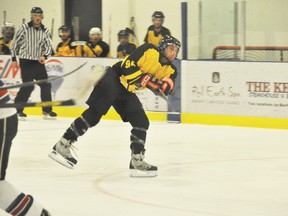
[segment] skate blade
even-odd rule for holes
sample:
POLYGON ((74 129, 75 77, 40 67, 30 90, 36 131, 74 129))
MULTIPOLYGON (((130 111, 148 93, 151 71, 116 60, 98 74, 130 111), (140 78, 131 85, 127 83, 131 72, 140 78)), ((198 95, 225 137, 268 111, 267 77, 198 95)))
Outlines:
POLYGON ((45 116, 44 114, 43 119, 46 120, 56 120, 58 118, 56 117, 45 116))
POLYGON ((18 120, 21 121, 26 121, 28 119, 25 117, 19 117, 18 115, 18 120))
POLYGON ((48 154, 49 157, 55 161, 66 167, 70 169, 73 169, 75 165, 76 164, 74 164, 71 162, 67 160, 62 156, 55 151, 53 150, 52 152, 48 154))
POLYGON ((143 171, 135 169, 130 169, 130 175, 129 175, 130 177, 139 178, 147 178, 154 177, 158 176, 158 172, 157 170, 151 171, 143 171))

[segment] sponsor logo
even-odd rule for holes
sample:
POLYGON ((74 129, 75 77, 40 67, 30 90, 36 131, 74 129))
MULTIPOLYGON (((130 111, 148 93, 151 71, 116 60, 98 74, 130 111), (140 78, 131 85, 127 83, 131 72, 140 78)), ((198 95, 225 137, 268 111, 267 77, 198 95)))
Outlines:
POLYGON ((52 58, 48 60, 47 60, 45 65, 47 72, 49 78, 58 77, 59 77, 59 78, 51 82, 51 86, 52 96, 54 100, 56 96, 56 93, 61 86, 64 80, 61 76, 60 78, 59 76, 63 75, 64 71, 63 64, 60 60, 52 58))
POLYGON ((220 81, 220 73, 218 72, 213 72, 212 75, 212 82, 215 83, 219 83, 220 81))
POLYGON ((248 94, 249 92, 249 97, 269 98, 288 98, 288 83, 286 82, 267 82, 251 81, 247 81, 246 83, 248 94))
POLYGON ((48 76, 60 76, 62 75, 64 71, 63 70, 63 64, 60 60, 51 58, 52 59, 47 60, 45 64, 45 65, 47 72, 48 76))

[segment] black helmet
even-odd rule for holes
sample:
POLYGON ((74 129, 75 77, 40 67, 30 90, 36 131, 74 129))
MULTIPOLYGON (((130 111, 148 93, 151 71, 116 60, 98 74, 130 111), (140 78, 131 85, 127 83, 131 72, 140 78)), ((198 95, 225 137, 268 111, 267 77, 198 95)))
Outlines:
POLYGON ((34 7, 31 9, 31 13, 34 13, 43 14, 43 10, 39 7, 34 7))
POLYGON ((165 17, 162 11, 156 11, 152 14, 152 18, 163 18, 161 19, 165 18, 165 17))
POLYGON ((58 32, 60 38, 62 32, 68 32, 70 36, 71 34, 71 28, 70 27, 66 25, 61 25, 63 26, 59 27, 58 32))
POLYGON ((130 36, 129 35, 129 33, 125 30, 120 30, 118 33, 118 39, 123 36, 126 37, 130 36))
POLYGON ((178 47, 179 50, 181 46, 181 45, 180 41, 173 37, 174 36, 169 35, 165 35, 160 41, 158 45, 158 49, 159 49, 161 53, 164 53, 164 49, 165 50, 167 46, 172 45, 174 45, 178 47))

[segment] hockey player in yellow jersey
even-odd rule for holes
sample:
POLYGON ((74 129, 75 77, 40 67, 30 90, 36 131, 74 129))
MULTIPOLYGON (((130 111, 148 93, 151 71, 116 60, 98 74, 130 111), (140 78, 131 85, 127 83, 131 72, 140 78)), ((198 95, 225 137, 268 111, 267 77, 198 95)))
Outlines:
POLYGON ((131 43, 129 41, 129 33, 125 30, 120 30, 118 33, 118 38, 119 44, 117 48, 117 57, 119 58, 123 58, 130 54, 137 48, 136 45, 137 44, 131 43))
POLYGON ((97 27, 94 27, 90 29, 89 34, 89 41, 87 41, 86 45, 82 46, 77 46, 76 50, 76 54, 77 56, 90 57, 104 57, 111 58, 112 56, 110 52, 110 47, 107 43, 102 40, 102 33, 101 29, 97 27))
POLYGON ((149 120, 135 91, 147 88, 156 94, 167 95, 173 93, 174 85, 174 81, 177 75, 177 70, 172 61, 176 58, 181 44, 176 38, 166 35, 161 40, 157 48, 154 44, 146 43, 137 48, 133 53, 122 60, 107 68, 106 74, 99 83, 95 86, 86 103, 89 107, 82 114, 82 115, 73 122, 53 148, 53 151, 48 155, 54 160, 69 168, 73 168, 76 165, 77 161, 70 152, 73 143, 90 128, 98 124, 103 115, 107 113, 112 105, 114 108, 121 117, 123 122, 129 122, 131 126, 130 143, 131 155, 129 167, 131 177, 152 177, 157 176, 158 167, 144 161, 145 146, 146 140, 146 133, 149 127, 149 120))
POLYGON ((144 40, 145 43, 151 43, 155 45, 156 46, 158 45, 163 36, 167 35, 171 35, 170 30, 163 26, 164 19, 165 17, 162 11, 155 11, 152 16, 152 19, 153 25, 149 26, 145 37, 144 40))
POLYGON ((9 48, 12 42, 15 31, 15 27, 14 27, 13 23, 9 22, 5 22, 5 23, 2 27, 2 33, 3 37, 0 38, 0 54, 9 55, 11 53, 9 48))
POLYGON ((56 51, 54 55, 57 56, 76 56, 75 48, 77 48, 71 45, 72 41, 71 34, 71 29, 69 26, 63 25, 58 29, 59 38, 60 37, 62 41, 57 46, 56 51))

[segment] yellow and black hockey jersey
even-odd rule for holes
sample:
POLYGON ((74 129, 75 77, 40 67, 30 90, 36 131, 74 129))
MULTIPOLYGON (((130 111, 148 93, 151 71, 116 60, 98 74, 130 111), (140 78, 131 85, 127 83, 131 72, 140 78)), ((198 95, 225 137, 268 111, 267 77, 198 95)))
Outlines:
POLYGON ((126 57, 126 56, 131 54, 137 47, 136 48, 136 44, 128 42, 127 44, 123 45, 119 44, 117 48, 117 58, 122 58, 126 57))
POLYGON ((76 53, 75 48, 77 47, 72 47, 71 44, 72 41, 70 37, 66 42, 60 42, 57 46, 56 51, 54 55, 57 56, 76 56, 76 53))
POLYGON ((158 45, 163 36, 167 35, 171 35, 170 30, 162 26, 160 31, 158 32, 154 30, 154 25, 153 25, 149 26, 149 27, 144 40, 145 43, 151 43, 155 45, 156 46, 158 45))
MULTIPOLYGON (((177 73, 176 67, 172 63, 168 61, 164 65, 160 61, 160 53, 156 46, 152 44, 146 43, 137 48, 132 54, 128 56, 122 61, 116 63, 112 67, 117 73, 121 77, 121 81, 124 86, 128 91, 132 92, 136 91, 136 84, 139 80, 143 74, 148 73, 152 74, 156 78, 161 81, 164 78, 168 77, 175 80, 177 73)), ((137 89, 138 91, 142 89, 137 89)))
POLYGON ((104 57, 111 58, 112 56, 110 52, 110 48, 108 44, 105 42, 101 40, 99 42, 95 43, 87 42, 86 45, 82 46, 77 46, 76 50, 76 54, 77 56, 90 57, 104 57))
POLYGON ((11 40, 7 43, 5 42, 3 37, 1 37, 0 40, 0 54, 4 55, 8 55, 11 54, 10 49, 9 49, 12 42, 12 40, 11 40))

